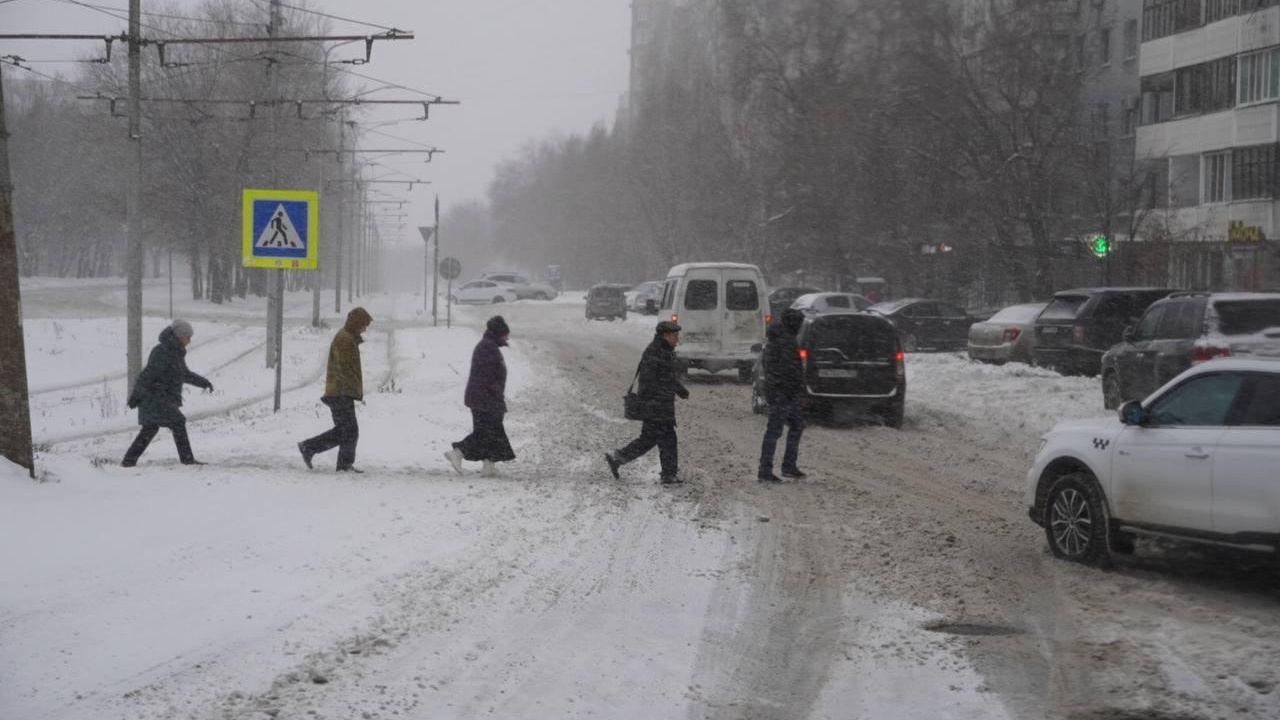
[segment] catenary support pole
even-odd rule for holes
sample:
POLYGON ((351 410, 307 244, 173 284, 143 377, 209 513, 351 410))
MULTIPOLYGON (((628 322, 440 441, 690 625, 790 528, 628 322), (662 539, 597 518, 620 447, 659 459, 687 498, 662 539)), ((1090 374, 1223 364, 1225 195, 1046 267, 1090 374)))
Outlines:
POLYGON ((439 197, 436 193, 434 208, 434 219, 435 223, 433 236, 435 248, 432 275, 431 289, 432 295, 431 307, 433 327, 438 326, 438 293, 439 271, 439 242, 440 226, 439 197))
POLYGON ((127 230, 126 270, 127 278, 126 303, 127 321, 126 334, 127 350, 126 354, 128 391, 132 392, 133 385, 142 368, 142 328, 143 224, 141 214, 142 168, 141 115, 141 0, 130 0, 128 16, 128 130, 130 146, 127 155, 126 222, 127 230))
POLYGON ((8 155, 8 134, 5 119, 2 70, 0 73, 0 455, 27 469, 34 479, 34 455, 31 431, 30 412, 17 248, 8 155))

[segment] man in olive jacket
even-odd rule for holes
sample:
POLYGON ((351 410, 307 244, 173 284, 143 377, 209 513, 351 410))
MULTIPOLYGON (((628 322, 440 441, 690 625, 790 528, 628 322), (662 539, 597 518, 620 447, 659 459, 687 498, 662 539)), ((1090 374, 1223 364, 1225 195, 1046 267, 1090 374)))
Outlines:
POLYGON ((690 392, 679 382, 679 368, 675 352, 681 327, 673 321, 661 321, 657 326, 654 339, 643 353, 637 373, 638 392, 643 410, 641 435, 636 440, 616 452, 605 454, 605 459, 614 478, 619 479, 619 467, 644 455, 656 446, 659 450, 661 481, 664 485, 681 482, 678 472, 678 445, 674 401, 675 396, 687 399, 690 392))
POLYGON ((193 328, 186 320, 176 319, 160 333, 158 343, 150 353, 147 364, 137 378, 127 404, 130 409, 137 408, 140 430, 121 463, 123 467, 134 467, 161 427, 169 428, 173 436, 180 460, 184 465, 204 465, 194 458, 185 426, 186 419, 181 410, 183 384, 190 384, 212 392, 214 387, 207 379, 189 370, 185 363, 186 348, 193 336, 193 328))
POLYGON ((334 426, 331 430, 299 443, 298 448, 307 467, 311 468, 314 455, 325 452, 335 447, 339 448, 336 469, 342 472, 362 473, 354 465, 359 432, 355 410, 355 401, 363 401, 363 383, 359 345, 364 341, 362 336, 374 319, 363 307, 356 307, 349 312, 344 327, 336 333, 331 345, 327 363, 325 391, 321 401, 330 408, 334 426))

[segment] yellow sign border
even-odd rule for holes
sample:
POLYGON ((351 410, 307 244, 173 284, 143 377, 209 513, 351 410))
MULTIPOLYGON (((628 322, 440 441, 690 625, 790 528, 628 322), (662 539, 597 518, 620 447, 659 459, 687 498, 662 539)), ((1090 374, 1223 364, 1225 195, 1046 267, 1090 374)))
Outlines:
POLYGON ((242 193, 242 267, 257 268, 303 270, 318 270, 319 210, 319 193, 315 191, 244 189, 242 193), (307 253, 304 259, 272 258, 253 257, 253 247, 256 240, 253 233, 253 203, 260 200, 279 201, 302 201, 308 203, 307 235, 307 253))

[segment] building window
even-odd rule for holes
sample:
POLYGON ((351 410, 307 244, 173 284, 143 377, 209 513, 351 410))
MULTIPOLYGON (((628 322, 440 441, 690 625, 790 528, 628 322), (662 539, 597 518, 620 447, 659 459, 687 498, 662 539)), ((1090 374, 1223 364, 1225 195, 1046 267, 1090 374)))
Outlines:
POLYGON ((1108 137, 1110 134, 1110 128, 1109 105, 1107 102, 1098 102, 1094 109, 1094 113, 1093 122, 1095 130, 1095 134, 1099 139, 1108 137))
POLYGON ((1221 152, 1204 155, 1202 161, 1202 172, 1203 184, 1201 200, 1201 204, 1226 202, 1231 199, 1230 182, 1231 152, 1221 152))
POLYGON ((1135 59, 1138 53, 1138 20, 1129 20, 1125 22, 1124 31, 1124 56, 1126 60, 1135 59))
POLYGON ((1140 100, 1136 97, 1129 97, 1122 100, 1121 127, 1121 137, 1130 137, 1135 134, 1138 121, 1138 109, 1140 100))
POLYGON ((1111 59, 1111 28, 1107 27, 1099 30, 1099 61, 1102 66, 1110 65, 1111 59))
MULTIPOLYGON (((1205 0, 1204 15, 1204 22, 1207 24, 1232 16, 1240 12, 1241 0, 1205 0)), ((1256 0, 1243 0, 1246 6, 1256 4, 1256 0)))
POLYGON ((1239 102, 1243 104, 1261 101, 1280 97, 1280 48, 1263 51, 1239 56, 1239 102))
POLYGON ((1214 112, 1231 108, 1235 103, 1235 58, 1223 58, 1218 60, 1178 69, 1175 73, 1175 100, 1174 111, 1176 115, 1184 115, 1214 112))
POLYGON ((1257 199, 1268 199, 1275 196, 1277 146, 1273 144, 1247 147, 1233 149, 1230 163, 1231 177, 1231 196, 1234 200, 1257 199))
POLYGON ((1141 119, 1143 126, 1173 120, 1174 98, 1174 72, 1168 72, 1141 78, 1142 115, 1141 119))

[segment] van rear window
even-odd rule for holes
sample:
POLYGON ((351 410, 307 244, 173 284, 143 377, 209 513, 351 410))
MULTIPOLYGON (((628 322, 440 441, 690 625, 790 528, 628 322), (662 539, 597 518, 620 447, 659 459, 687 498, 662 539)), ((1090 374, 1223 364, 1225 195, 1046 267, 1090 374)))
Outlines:
POLYGON ((1054 298, 1040 315, 1038 319, 1067 320, 1074 320, 1078 315, 1080 311, 1089 300, 1089 296, 1059 296, 1054 298))
POLYGON ((591 289, 591 297, 594 299, 615 299, 621 297, 623 292, 620 288, 614 287, 599 287, 591 289))
POLYGON ((887 361, 896 351, 895 329, 887 322, 867 317, 838 315, 817 318, 811 325, 805 339, 805 344, 816 359, 822 351, 838 350, 845 359, 852 361, 887 361))
POLYGON ((687 285, 684 306, 685 311, 710 310, 718 309, 718 282, 714 280, 690 280, 687 285))
POLYGON ((759 309, 759 295, 757 284, 750 280, 729 280, 726 285, 726 306, 729 311, 754 311, 759 309))
POLYGON ((1280 299, 1259 299, 1257 300, 1231 301, 1216 301, 1214 306, 1219 318, 1219 331, 1225 335, 1252 335, 1274 328, 1280 328, 1280 299))

